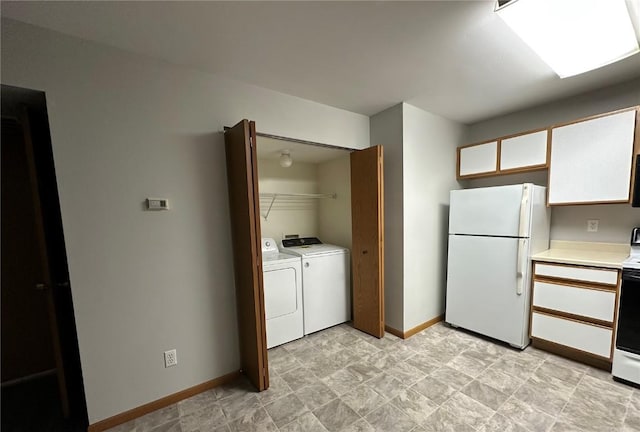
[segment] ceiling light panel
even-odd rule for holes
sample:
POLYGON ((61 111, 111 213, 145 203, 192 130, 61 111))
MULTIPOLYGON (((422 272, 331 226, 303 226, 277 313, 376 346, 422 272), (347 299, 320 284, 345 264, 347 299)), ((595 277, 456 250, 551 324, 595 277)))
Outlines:
POLYGON ((509 26, 524 41, 562 78, 573 76, 620 60, 639 52, 638 41, 631 21, 625 0, 514 0, 502 6, 498 2, 496 12, 509 26))

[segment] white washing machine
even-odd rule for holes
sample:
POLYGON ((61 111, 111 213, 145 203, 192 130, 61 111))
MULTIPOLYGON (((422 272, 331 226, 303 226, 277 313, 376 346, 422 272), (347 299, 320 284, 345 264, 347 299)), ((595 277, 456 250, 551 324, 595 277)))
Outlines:
POLYGON ((350 254, 348 249, 339 246, 324 244, 316 237, 304 238, 286 239, 282 241, 282 252, 294 254, 302 258, 302 273, 304 308, 304 335, 308 334, 351 320, 350 269, 350 254))
POLYGON ((262 247, 263 278, 266 324, 267 348, 271 348, 299 338, 304 336, 301 257, 281 253, 275 240, 270 238, 262 238, 262 247))

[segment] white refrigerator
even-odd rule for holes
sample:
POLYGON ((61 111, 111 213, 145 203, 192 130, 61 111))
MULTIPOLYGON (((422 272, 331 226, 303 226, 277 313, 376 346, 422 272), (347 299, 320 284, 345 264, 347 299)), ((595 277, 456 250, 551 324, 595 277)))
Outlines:
POLYGON ((529 311, 531 299, 531 255, 549 249, 550 210, 546 205, 546 188, 530 184, 513 185, 451 191, 450 200, 447 283, 445 319, 447 323, 502 341, 521 349, 529 345, 529 311))

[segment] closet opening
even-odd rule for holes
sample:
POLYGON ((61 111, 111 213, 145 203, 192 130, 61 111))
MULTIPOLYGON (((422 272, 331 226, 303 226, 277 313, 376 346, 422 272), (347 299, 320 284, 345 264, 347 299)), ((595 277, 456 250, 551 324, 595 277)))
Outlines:
POLYGON ((225 143, 233 244, 241 357, 241 368, 258 390, 269 388, 269 361, 267 350, 349 321, 357 329, 379 338, 384 337, 383 161, 382 146, 375 146, 360 150, 313 144, 302 140, 256 134, 256 123, 245 120, 225 130, 225 143))

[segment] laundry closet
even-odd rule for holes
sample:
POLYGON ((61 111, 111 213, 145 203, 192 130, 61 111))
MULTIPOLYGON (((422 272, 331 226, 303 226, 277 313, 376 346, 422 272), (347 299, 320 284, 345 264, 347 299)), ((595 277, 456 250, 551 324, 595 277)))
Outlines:
POLYGON ((301 337, 300 327, 308 334, 351 319, 355 328, 379 338, 384 336, 384 251, 383 150, 380 145, 360 150, 345 149, 256 133, 255 121, 243 120, 225 131, 225 146, 236 294, 241 365, 243 371, 258 390, 265 390, 269 385, 267 348, 301 337), (340 265, 344 273, 342 278, 331 278, 340 265), (269 340, 267 333, 279 335, 280 340, 269 340), (333 294, 328 292, 340 284, 344 286, 333 294), (298 307, 301 297, 306 307, 298 307), (295 274, 301 274, 303 278, 296 280, 295 274), (296 254, 300 260, 291 259, 296 254), (305 326, 300 326, 301 316, 305 326))
POLYGON ((340 149, 331 149, 262 137, 257 137, 259 200, 261 224, 262 262, 267 348, 272 348, 316 332, 351 320, 351 266, 350 157, 347 151, 340 149), (340 193, 327 191, 329 187, 340 189, 340 193))

